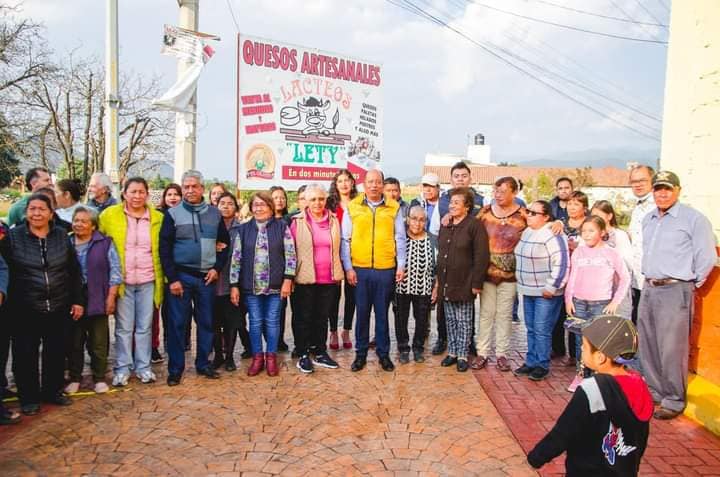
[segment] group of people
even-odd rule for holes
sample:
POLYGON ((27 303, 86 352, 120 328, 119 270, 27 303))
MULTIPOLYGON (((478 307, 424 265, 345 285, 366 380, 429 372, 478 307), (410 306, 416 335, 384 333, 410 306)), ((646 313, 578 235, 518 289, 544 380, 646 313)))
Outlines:
MULTIPOLYGON (((353 373, 362 370, 373 347, 385 372, 395 368, 390 352, 389 310, 392 304, 399 363, 423 362, 432 308, 436 309, 438 339, 431 353, 446 354, 441 364, 461 372, 488 366, 494 342, 495 364, 500 371, 511 371, 509 356, 513 315, 519 313, 526 324, 528 349, 524 364, 512 372, 536 381, 547 378, 553 354, 578 371, 568 390, 574 393, 596 369, 586 360, 585 341, 579 336, 565 345, 565 316, 590 322, 597 316, 616 316, 638 325, 639 359, 653 399, 659 404, 653 415, 662 419, 675 417, 686 405, 688 341, 693 289, 702 285, 716 261, 715 240, 709 221, 696 210, 679 203, 680 181, 674 173, 639 166, 630 171, 630 183, 637 199, 628 234, 619 228, 611 202, 593 203, 565 177, 556 180, 556 198, 525 204, 518 196, 522 184, 513 177, 498 177, 489 200, 473 189, 470 167, 460 161, 451 168, 451 189, 441 194, 438 175, 423 175, 421 196, 407 203, 402 199, 399 181, 376 170, 366 172, 361 193, 351 172, 339 170, 328 187, 311 183, 298 190, 298 210, 289 212, 287 192, 279 186, 252 194, 244 215, 235 196, 221 184, 212 185, 206 202, 202 173, 188 170, 180 183, 167 186, 157 209, 150 204, 147 181, 135 176, 124 181, 120 203, 113 196, 109 176, 93 174, 88 204, 81 204, 81 190, 74 181, 59 180, 53 190, 49 173, 40 167, 29 170, 25 180, 31 193, 13 205, 0 244, 0 298, 3 302, 0 365, 4 368, 12 341, 13 369, 23 414, 37 414, 41 401, 67 405, 80 386, 86 347, 90 355, 95 392, 108 391, 105 379, 109 346, 108 316, 115 316, 113 386, 126 386, 133 373, 144 384, 157 380, 150 364, 160 361, 160 322, 168 358, 168 386, 181 384, 192 321, 197 325, 195 371, 211 379, 219 378, 218 368, 235 371, 234 349, 239 335, 250 376, 279 374, 278 351, 285 351, 285 314, 289 302, 297 370, 310 374, 316 367, 339 368, 327 350, 352 349, 353 314, 355 318, 353 373), (341 299, 344 295, 343 328, 338 335, 341 299), (411 310, 416 326, 411 340, 408 324, 411 310), (40 341, 42 345, 42 377, 38 371, 40 341), (374 318, 373 339, 370 332, 371 314, 374 318), (481 299, 477 320, 475 303, 481 299)), ((19 417, 3 407, 2 422, 14 422, 19 417)))

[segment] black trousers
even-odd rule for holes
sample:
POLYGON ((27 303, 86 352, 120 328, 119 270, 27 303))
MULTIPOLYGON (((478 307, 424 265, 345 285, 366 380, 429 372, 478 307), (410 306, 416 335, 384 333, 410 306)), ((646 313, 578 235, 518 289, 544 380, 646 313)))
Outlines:
POLYGON ((632 308, 631 319, 633 324, 637 325, 638 315, 638 310, 641 294, 641 289, 631 288, 632 308))
POLYGON ((447 342, 447 331, 445 315, 444 311, 444 307, 441 302, 436 307, 436 325, 438 337, 438 341, 447 342))
POLYGON ((424 347, 424 342, 426 338, 427 324, 431 302, 431 295, 417 295, 401 294, 395 293, 395 300, 397 307, 395 318, 395 329, 398 352, 410 352, 408 327, 411 304, 413 311, 413 315, 415 322, 415 326, 412 344, 412 350, 422 352, 424 347))
POLYGON ((24 311, 22 318, 17 317, 14 329, 13 350, 13 359, 18 363, 14 367, 14 371, 21 404, 37 404, 44 398, 50 398, 62 390, 64 382, 65 334, 69 309, 60 312, 42 313, 31 311, 24 311), (42 377, 38 368, 39 350, 40 343, 42 343, 42 377))
POLYGON ((333 299, 333 305, 330 312, 329 319, 329 327, 331 332, 335 332, 338 330, 339 320, 339 305, 342 294, 344 294, 345 301, 344 302, 343 329, 348 331, 352 330, 353 319, 354 317, 356 305, 355 300, 355 288, 344 281, 342 287, 337 285, 336 293, 333 299))
POLYGON ((322 354, 326 352, 326 339, 328 331, 328 318, 336 291, 337 284, 313 284, 311 285, 296 285, 294 295, 295 313, 293 319, 293 328, 295 332, 296 349, 300 355, 309 353, 322 354))
POLYGON ((214 352, 218 357, 222 356, 226 359, 233 357, 234 350, 238 334, 244 350, 250 350, 250 343, 249 334, 246 323, 246 319, 247 311, 243 300, 241 298, 239 306, 235 306, 231 303, 229 294, 222 296, 216 296, 213 311, 214 343, 214 352))

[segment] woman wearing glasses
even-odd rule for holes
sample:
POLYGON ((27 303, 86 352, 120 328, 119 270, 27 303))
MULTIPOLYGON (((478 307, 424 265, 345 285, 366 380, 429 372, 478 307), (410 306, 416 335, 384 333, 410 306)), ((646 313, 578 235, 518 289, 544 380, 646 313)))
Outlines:
POLYGON ((552 330, 563 302, 563 295, 569 269, 569 256, 567 239, 564 234, 557 235, 553 234, 551 207, 547 201, 540 200, 532 203, 527 212, 527 227, 515 249, 517 288, 523 297, 523 309, 527 332, 528 350, 525 363, 514 371, 517 376, 528 376, 531 380, 542 381, 549 373, 552 330))

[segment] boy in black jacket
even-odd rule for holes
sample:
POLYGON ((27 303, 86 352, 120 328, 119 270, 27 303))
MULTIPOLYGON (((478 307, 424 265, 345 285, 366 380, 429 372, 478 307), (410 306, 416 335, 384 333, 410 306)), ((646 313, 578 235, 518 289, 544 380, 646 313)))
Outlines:
POLYGON ((653 402, 647 386, 642 377, 614 361, 617 357, 629 358, 637 352, 637 332, 631 321, 616 316, 602 315, 596 317, 582 328, 582 357, 584 365, 596 372, 594 376, 583 380, 552 430, 542 439, 528 455, 528 462, 535 468, 539 468, 566 450, 566 476, 636 476, 647 444, 649 429, 649 421, 653 412, 653 402))

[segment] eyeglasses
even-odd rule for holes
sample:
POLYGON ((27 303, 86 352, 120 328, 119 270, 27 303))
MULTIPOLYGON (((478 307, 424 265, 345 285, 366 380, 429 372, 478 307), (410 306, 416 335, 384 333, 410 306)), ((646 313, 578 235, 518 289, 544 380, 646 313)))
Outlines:
POLYGON ((545 216, 548 215, 542 212, 539 212, 531 210, 528 210, 527 212, 529 216, 545 216))

